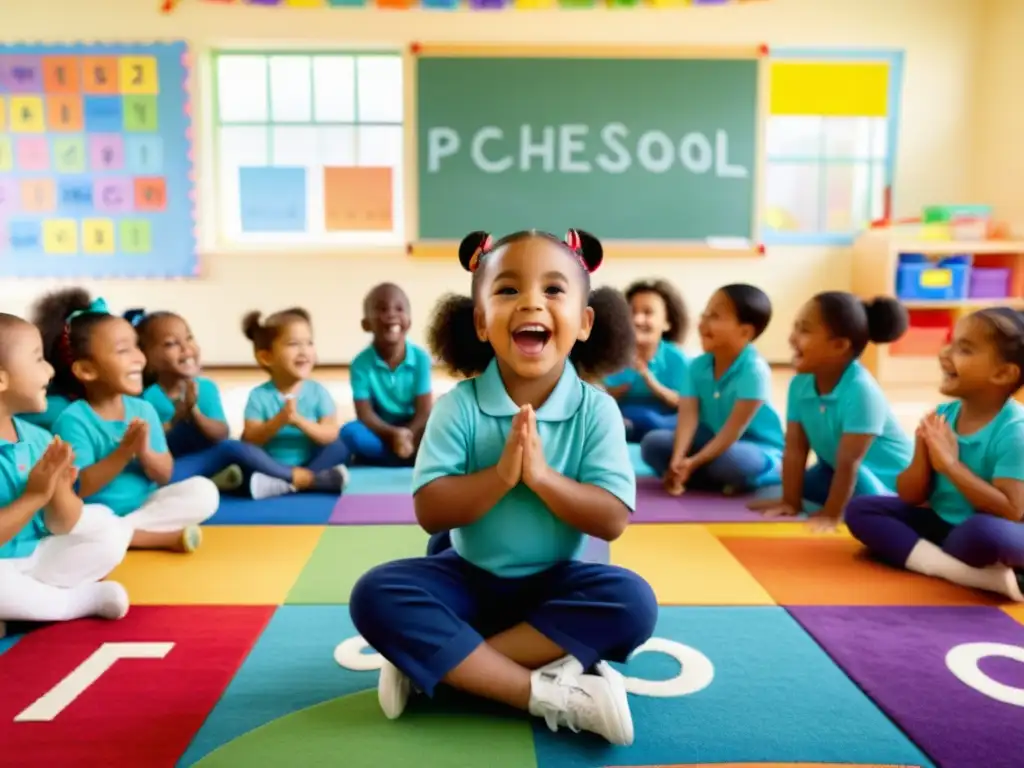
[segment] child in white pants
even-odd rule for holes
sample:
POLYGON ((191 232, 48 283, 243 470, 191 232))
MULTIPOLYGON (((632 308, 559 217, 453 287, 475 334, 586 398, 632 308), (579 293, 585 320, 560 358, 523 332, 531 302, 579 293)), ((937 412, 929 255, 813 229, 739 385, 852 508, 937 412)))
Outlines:
POLYGON ((154 407, 142 398, 145 357, 139 347, 136 331, 127 320, 109 313, 103 299, 91 300, 82 289, 69 289, 44 297, 36 307, 37 324, 42 326, 47 358, 54 367, 54 380, 49 391, 62 393, 72 401, 54 423, 54 433, 72 446, 79 471, 78 492, 87 503, 107 506, 133 528, 131 548, 193 552, 201 542, 200 524, 214 514, 219 504, 219 491, 210 479, 198 476, 170 485, 174 464, 160 419, 154 407))
POLYGON ((71 447, 30 423, 12 417, 13 413, 43 412, 46 407, 46 387, 54 371, 43 358, 41 336, 34 326, 12 315, 0 314, 0 637, 4 634, 6 621, 61 621, 92 615, 115 619, 126 615, 129 597, 122 586, 113 582, 97 583, 123 560, 132 534, 131 528, 103 506, 85 506, 73 491, 77 474, 71 447))

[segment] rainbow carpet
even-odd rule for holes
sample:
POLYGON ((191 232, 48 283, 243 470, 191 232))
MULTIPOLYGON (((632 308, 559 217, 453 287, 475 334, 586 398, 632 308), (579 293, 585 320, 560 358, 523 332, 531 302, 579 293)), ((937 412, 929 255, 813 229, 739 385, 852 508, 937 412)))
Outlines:
POLYGON ((714 766, 941 766, 945 768, 1020 768, 1024 723, 1024 611, 975 593, 871 563, 847 535, 812 536, 801 522, 762 522, 745 513, 744 502, 689 495, 665 501, 643 476, 636 522, 618 542, 589 547, 587 557, 631 567, 653 584, 662 608, 655 637, 622 668, 628 678, 637 740, 631 748, 614 748, 586 734, 550 733, 542 723, 447 693, 434 702, 413 700, 403 719, 388 722, 377 708, 375 688, 380 659, 356 637, 346 605, 355 579, 376 562, 423 553, 427 536, 412 523, 409 471, 355 469, 351 491, 340 500, 313 496, 266 502, 225 501, 196 556, 133 552, 114 575, 131 591, 133 610, 122 622, 86 621, 42 627, 0 642, 0 765, 51 768, 273 767, 342 766, 346 768, 566 768, 714 766))

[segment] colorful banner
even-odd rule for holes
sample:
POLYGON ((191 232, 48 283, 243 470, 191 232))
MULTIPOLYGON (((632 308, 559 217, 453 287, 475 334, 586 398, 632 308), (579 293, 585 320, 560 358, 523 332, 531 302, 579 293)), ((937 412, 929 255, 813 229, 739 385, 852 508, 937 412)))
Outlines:
MULTIPOLYGON (((228 4, 239 6, 274 6, 296 8, 347 8, 371 6, 388 10, 408 10, 415 9, 438 10, 456 10, 463 7, 484 11, 511 9, 520 10, 535 10, 561 8, 583 9, 602 7, 624 8, 645 6, 663 8, 678 8, 688 6, 713 6, 749 2, 758 2, 764 0, 203 0, 207 3, 228 4)), ((166 0, 162 8, 169 13, 177 5, 179 0, 166 0)))

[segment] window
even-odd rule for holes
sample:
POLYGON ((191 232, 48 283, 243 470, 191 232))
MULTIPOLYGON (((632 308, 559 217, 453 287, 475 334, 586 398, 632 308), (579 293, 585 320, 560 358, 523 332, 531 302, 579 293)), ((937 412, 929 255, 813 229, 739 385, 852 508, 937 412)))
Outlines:
POLYGON ((402 56, 397 53, 219 52, 213 58, 216 195, 219 239, 225 245, 266 244, 328 246, 397 244, 404 241, 403 134, 404 93, 402 56))
MULTIPOLYGON (((766 163, 763 202, 763 239, 769 244, 847 244, 873 221, 887 215, 893 179, 900 56, 872 54, 855 60, 829 60, 817 55, 784 54, 771 64, 771 107, 765 135, 766 163)), ((832 54, 833 59, 842 59, 842 54, 832 54)))

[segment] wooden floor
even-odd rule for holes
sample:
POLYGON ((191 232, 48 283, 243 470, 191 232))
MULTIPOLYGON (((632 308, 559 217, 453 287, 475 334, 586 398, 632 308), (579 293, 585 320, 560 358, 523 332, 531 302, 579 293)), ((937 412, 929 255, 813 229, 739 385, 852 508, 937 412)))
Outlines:
MULTIPOLYGON (((209 369, 205 373, 219 383, 221 388, 232 433, 237 435, 240 431, 245 401, 251 388, 266 379, 262 371, 253 369, 209 369)), ((913 432, 923 415, 943 400, 935 387, 931 389, 918 386, 887 387, 886 392, 893 406, 894 414, 909 434, 913 432)), ((337 401, 341 418, 345 421, 354 418, 348 370, 340 367, 317 369, 316 378, 329 389, 337 401)), ((784 416, 787 391, 792 374, 790 368, 773 368, 773 403, 784 416)), ((435 395, 439 395, 452 386, 455 380, 438 371, 434 375, 435 395)))

